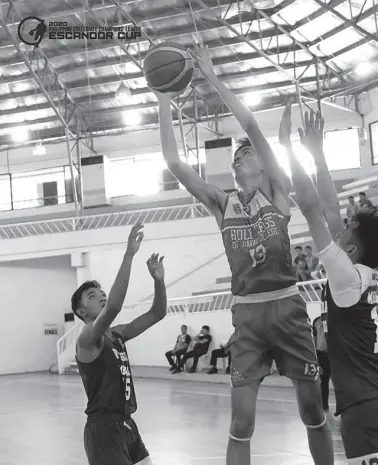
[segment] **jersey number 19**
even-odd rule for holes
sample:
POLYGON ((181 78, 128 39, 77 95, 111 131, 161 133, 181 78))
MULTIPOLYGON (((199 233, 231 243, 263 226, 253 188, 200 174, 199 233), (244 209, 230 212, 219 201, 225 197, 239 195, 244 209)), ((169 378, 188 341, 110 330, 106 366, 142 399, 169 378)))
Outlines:
POLYGON ((254 269, 257 265, 261 264, 266 261, 266 249, 264 245, 260 244, 255 248, 249 249, 249 253, 252 259, 252 266, 254 269))

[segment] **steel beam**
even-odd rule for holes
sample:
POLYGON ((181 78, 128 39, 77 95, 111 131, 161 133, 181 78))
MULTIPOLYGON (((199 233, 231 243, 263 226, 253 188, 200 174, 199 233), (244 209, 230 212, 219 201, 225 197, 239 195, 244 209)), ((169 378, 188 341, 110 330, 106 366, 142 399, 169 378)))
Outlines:
MULTIPOLYGON (((378 36, 371 33, 357 24, 357 22, 361 20, 363 7, 356 19, 356 22, 346 17, 338 11, 332 6, 332 0, 328 4, 324 1, 318 0, 313 0, 320 6, 340 19, 346 24, 354 29, 359 32, 370 40, 374 42, 378 43, 378 36)), ((374 16, 378 11, 378 6, 374 5, 375 6, 372 8, 374 16)), ((378 30, 377 33, 378 35, 378 30)))
MULTIPOLYGON (((77 106, 75 101, 55 70, 50 61, 40 48, 35 48, 32 53, 33 61, 37 63, 38 70, 40 70, 40 66, 43 61, 43 68, 40 74, 33 68, 32 63, 23 51, 7 25, 3 16, 3 12, 2 5, 0 5, 0 23, 13 45, 47 100, 50 106, 65 129, 66 133, 71 137, 76 138, 71 130, 70 123, 74 115, 82 121, 84 121, 77 109, 77 106), (53 77, 53 82, 47 87, 43 81, 46 76, 48 70, 53 77), (60 108, 57 107, 50 94, 51 90, 55 91, 60 108), (63 93, 63 101, 61 96, 63 93)), ((18 17, 22 17, 20 13, 11 0, 8 0, 10 7, 8 13, 15 13, 18 17)), ((82 141, 88 148, 90 148, 82 141)))

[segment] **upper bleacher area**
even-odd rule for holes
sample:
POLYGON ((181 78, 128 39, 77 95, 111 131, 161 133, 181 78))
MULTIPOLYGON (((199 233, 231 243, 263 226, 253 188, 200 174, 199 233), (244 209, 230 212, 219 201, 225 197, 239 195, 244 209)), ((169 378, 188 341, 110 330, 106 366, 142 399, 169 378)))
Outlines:
MULTIPOLYGON (((100 209, 94 209, 86 210, 83 216, 74 216, 74 212, 68 212, 60 213, 58 217, 51 218, 51 213, 48 218, 39 216, 24 218, 20 222, 20 218, 4 219, 0 220, 0 238, 5 239, 10 239, 48 234, 132 225, 139 221, 145 223, 151 223, 169 221, 186 220, 211 216, 211 212, 204 206, 193 202, 191 197, 184 191, 174 191, 174 200, 158 196, 143 205, 138 204, 138 210, 134 203, 112 207, 104 207, 100 209)), ((336 185, 339 191, 339 196, 342 216, 345 216, 347 200, 350 195, 358 196, 358 192, 364 191, 373 202, 378 205, 378 174, 366 178, 336 185)), ((300 232, 290 231, 293 245, 311 241, 305 221, 297 210, 295 199, 295 194, 291 195, 293 214, 296 218, 296 230, 300 229, 300 232)))

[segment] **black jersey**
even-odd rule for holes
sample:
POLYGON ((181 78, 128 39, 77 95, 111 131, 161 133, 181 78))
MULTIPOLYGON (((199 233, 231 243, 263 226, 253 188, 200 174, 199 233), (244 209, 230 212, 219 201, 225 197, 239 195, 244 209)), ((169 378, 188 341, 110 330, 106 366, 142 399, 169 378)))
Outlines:
POLYGON ((377 273, 373 272, 373 284, 363 293, 359 302, 354 306, 347 308, 339 308, 333 300, 328 282, 324 290, 323 296, 322 317, 327 338, 329 355, 331 366, 332 378, 335 389, 337 408, 336 414, 339 414, 348 407, 378 397, 378 326, 377 273))
POLYGON ((79 370, 88 399, 87 408, 85 412, 88 416, 99 414, 115 414, 124 417, 128 417, 136 411, 137 405, 135 391, 128 357, 125 343, 118 333, 112 332, 112 338, 105 336, 104 346, 98 358, 94 361, 90 363, 82 363, 76 358, 79 370))

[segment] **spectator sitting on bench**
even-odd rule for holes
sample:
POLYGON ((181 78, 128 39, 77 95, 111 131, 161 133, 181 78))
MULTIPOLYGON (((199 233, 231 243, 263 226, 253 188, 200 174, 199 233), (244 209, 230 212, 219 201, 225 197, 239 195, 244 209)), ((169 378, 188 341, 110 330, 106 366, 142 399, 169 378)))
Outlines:
POLYGON ((193 339, 194 345, 193 349, 187 352, 184 356, 177 368, 177 369, 173 371, 173 374, 180 373, 182 370, 186 362, 189 358, 193 358, 193 364, 189 372, 195 374, 198 362, 200 357, 207 354, 212 338, 208 331, 210 331, 209 326, 206 325, 202 327, 201 332, 193 339))
POLYGON ((228 374, 230 373, 231 357, 231 350, 230 348, 233 335, 232 334, 228 341, 225 345, 221 344, 220 345, 220 349, 216 349, 212 351, 210 364, 211 368, 208 372, 208 374, 214 374, 218 373, 217 364, 217 359, 220 358, 228 358, 228 364, 226 369, 226 373, 228 374))
POLYGON ((181 361, 181 357, 185 355, 187 351, 188 347, 191 342, 191 337, 187 333, 187 326, 182 324, 181 329, 181 334, 177 337, 177 341, 173 349, 165 353, 166 357, 170 365, 170 371, 175 370, 181 361), (177 363, 174 362, 173 358, 175 355, 177 363))

